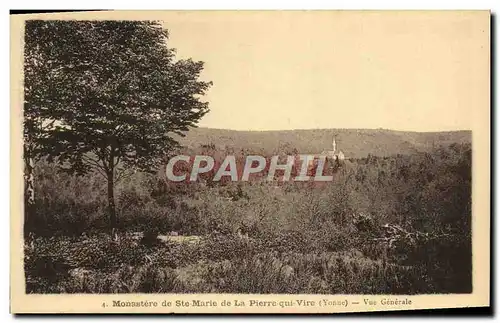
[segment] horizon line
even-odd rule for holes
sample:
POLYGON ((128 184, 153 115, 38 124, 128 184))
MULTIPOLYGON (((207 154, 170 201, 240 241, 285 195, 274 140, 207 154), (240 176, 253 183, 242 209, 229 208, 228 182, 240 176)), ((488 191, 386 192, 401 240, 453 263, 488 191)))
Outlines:
POLYGON ((222 128, 203 126, 192 126, 191 129, 196 128, 200 129, 221 130, 233 131, 242 132, 260 132, 297 131, 320 130, 359 130, 382 131, 402 132, 425 133, 432 133, 455 132, 472 132, 472 129, 465 129, 443 130, 420 130, 422 131, 414 130, 404 130, 385 128, 332 128, 306 128, 284 129, 242 129, 222 128))

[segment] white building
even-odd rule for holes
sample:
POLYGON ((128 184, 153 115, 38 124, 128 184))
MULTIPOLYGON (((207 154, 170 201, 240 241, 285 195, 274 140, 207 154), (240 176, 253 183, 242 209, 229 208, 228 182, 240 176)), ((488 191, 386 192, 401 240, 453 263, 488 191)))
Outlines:
POLYGON ((345 157, 344 153, 340 150, 337 151, 337 146, 335 137, 333 138, 332 147, 333 149, 329 151, 327 150, 323 151, 319 156, 327 156, 327 158, 331 158, 335 160, 344 160, 345 158, 345 157))
POLYGON ((315 158, 310 160, 309 161, 309 167, 312 167, 318 159, 326 156, 326 159, 329 160, 337 161, 342 161, 346 159, 345 155, 341 150, 337 150, 337 145, 335 137, 333 137, 332 146, 332 150, 325 150, 323 151, 319 154, 316 153, 312 154, 306 154, 315 158))

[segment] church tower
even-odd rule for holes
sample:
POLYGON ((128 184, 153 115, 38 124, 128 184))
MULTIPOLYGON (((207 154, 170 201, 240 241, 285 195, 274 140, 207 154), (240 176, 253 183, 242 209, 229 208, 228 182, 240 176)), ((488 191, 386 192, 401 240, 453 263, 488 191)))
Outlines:
POLYGON ((335 154, 336 150, 336 142, 335 137, 333 137, 333 141, 332 146, 333 144, 333 149, 332 153, 335 154))

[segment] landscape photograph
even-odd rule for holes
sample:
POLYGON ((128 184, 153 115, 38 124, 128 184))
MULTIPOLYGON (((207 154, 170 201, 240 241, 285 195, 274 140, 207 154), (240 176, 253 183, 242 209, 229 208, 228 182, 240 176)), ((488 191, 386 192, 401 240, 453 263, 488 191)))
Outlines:
POLYGON ((483 93, 475 88, 484 76, 471 61, 483 43, 474 15, 437 16, 418 14, 383 15, 375 13, 361 15, 323 12, 183 13, 150 19, 89 20, 52 18, 25 20, 23 33, 22 122, 23 209, 22 230, 25 294, 123 294, 130 293, 219 294, 351 294, 389 295, 464 294, 473 293, 472 185, 473 147, 472 102, 483 93), (252 162, 257 156, 266 164, 257 170, 252 162), (180 155, 185 161, 171 162, 180 155), (294 161, 290 169, 282 165, 294 161), (310 163, 300 157, 311 156, 310 163))

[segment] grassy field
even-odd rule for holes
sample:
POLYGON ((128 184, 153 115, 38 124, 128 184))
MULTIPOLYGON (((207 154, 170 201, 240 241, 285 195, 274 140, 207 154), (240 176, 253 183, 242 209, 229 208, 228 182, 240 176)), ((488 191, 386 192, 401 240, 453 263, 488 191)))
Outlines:
MULTIPOLYGON (((111 236, 107 230, 105 182, 97 173, 75 178, 62 172, 53 165, 42 161, 36 165, 36 212, 27 215, 25 222, 25 254, 26 290, 30 293, 129 293, 133 292, 224 293, 362 293, 379 294, 466 293, 472 291, 471 270, 471 152, 469 132, 421 134, 384 131, 361 132, 361 138, 374 138, 369 142, 360 139, 354 147, 341 147, 349 155, 359 157, 347 161, 334 170, 334 181, 320 186, 267 182, 174 183, 166 183, 156 176, 138 173, 117 185, 118 236, 111 236), (394 148, 394 140, 409 146, 408 150, 394 148), (391 138, 379 143, 380 136, 391 138)), ((267 132, 230 140, 239 150, 272 147, 272 142, 294 142, 283 149, 327 150, 331 132, 312 131, 294 132, 302 140, 297 140, 283 132, 267 132), (308 144, 315 136, 325 137, 321 148, 308 144)), ((209 130, 214 136, 194 139, 206 130, 200 129, 186 138, 191 150, 201 150, 200 145, 225 144, 223 131, 209 130)), ((358 134, 355 130, 339 131, 339 144, 358 134)))

